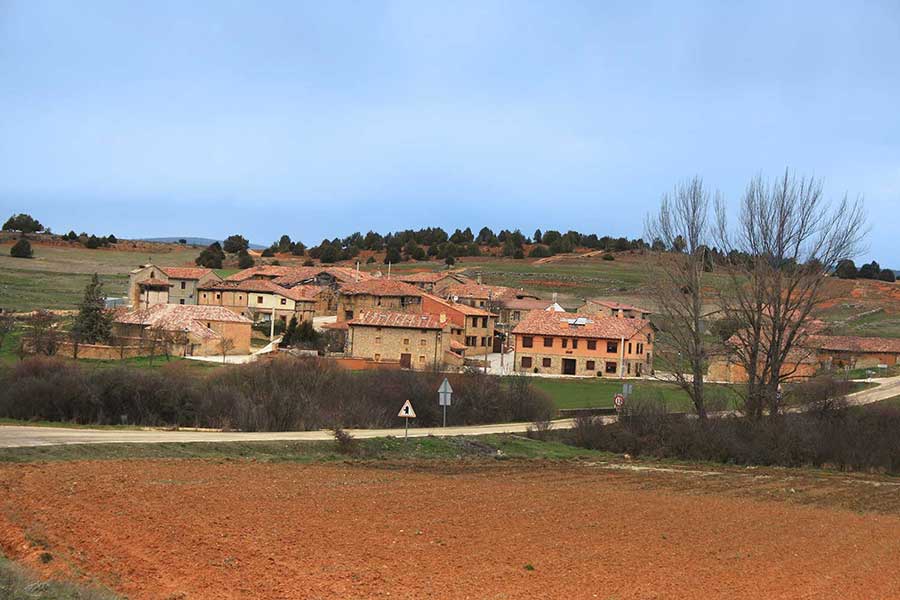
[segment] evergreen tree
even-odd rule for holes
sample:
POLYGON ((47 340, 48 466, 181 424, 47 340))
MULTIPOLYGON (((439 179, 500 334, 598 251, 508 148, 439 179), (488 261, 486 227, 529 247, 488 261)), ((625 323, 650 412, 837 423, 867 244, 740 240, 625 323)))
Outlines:
POLYGON ((30 243, 26 238, 22 237, 10 248, 10 256, 17 258, 33 258, 33 252, 30 243))
POLYGON ((246 249, 241 249, 238 254, 238 265, 240 269, 246 269, 254 266, 255 262, 253 258, 249 254, 246 249))
POLYGON ((112 313, 106 310, 106 297, 103 291, 102 284, 95 272, 90 283, 86 286, 83 299, 79 306, 79 310, 72 327, 72 337, 77 342, 94 344, 108 341, 111 335, 112 319, 112 313))
POLYGON ((195 263, 199 266, 214 269, 221 269, 223 264, 224 254, 220 245, 218 242, 214 242, 201 252, 199 256, 195 259, 195 263))

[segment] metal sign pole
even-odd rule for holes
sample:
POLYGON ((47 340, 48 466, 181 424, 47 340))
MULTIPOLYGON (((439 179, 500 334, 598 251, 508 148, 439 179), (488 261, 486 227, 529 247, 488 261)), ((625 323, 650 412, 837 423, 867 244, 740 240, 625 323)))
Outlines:
POLYGON ((405 419, 405 435, 404 437, 405 443, 408 439, 408 427, 409 419, 405 419))
POLYGON ((446 423, 447 407, 445 403, 443 406, 443 426, 445 429, 446 425, 446 423))

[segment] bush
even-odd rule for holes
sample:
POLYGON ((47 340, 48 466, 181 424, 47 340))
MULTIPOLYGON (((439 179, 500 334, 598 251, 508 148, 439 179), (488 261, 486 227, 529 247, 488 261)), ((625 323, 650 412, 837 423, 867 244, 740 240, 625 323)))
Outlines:
POLYGON ((529 254, 529 257, 534 258, 542 258, 552 256, 552 253, 548 246, 541 244, 539 244, 533 247, 529 254))
POLYGON ((615 256, 613 254, 609 253, 604 253, 602 256, 602 260, 607 261, 613 261, 615 260, 615 256))
POLYGON ((241 269, 246 269, 254 266, 255 262, 253 258, 249 254, 246 249, 242 249, 238 254, 238 267, 241 269))
MULTIPOLYGON (((441 410, 434 398, 444 374, 403 371, 348 372, 323 359, 281 357, 262 363, 234 366, 200 378, 175 362, 153 370, 122 366, 106 369, 82 369, 76 361, 34 356, 0 371, 0 417, 29 420, 41 419, 89 424, 118 424, 124 422, 137 425, 219 427, 255 431, 309 430, 336 427, 400 427, 404 424, 395 415, 407 398, 415 405, 418 426, 435 426, 441 423, 441 410)), ((447 421, 456 424, 548 420, 553 413, 553 403, 524 377, 505 379, 472 372, 448 376, 456 393, 447 421)))
POLYGON ((892 283, 896 282, 896 276, 893 270, 889 269, 883 269, 880 273, 878 277, 879 280, 892 283))
POLYGON ((335 439, 338 452, 345 455, 352 455, 356 454, 358 449, 356 441, 350 433, 338 426, 333 429, 332 432, 335 439))
POLYGON ((17 258, 33 258, 33 251, 30 242, 23 237, 18 240, 10 249, 10 256, 17 258))

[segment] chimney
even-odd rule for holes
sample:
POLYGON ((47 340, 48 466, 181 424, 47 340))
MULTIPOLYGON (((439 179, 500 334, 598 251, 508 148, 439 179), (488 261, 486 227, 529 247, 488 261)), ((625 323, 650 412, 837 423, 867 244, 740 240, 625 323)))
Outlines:
POLYGON ((553 303, 556 303, 558 298, 558 293, 553 291, 552 298, 553 303))
POLYGON ((477 284, 481 285, 482 283, 482 276, 480 272, 476 274, 476 280, 477 284))

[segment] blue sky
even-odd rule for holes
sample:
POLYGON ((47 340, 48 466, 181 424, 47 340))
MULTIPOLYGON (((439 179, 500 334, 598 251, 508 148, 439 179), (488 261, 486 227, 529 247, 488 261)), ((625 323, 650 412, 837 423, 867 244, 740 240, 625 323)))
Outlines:
POLYGON ((676 182, 697 173, 735 204, 748 180, 758 172, 774 176, 787 167, 824 178, 828 196, 863 195, 871 220, 868 256, 900 268, 900 44, 900 4, 893 2, 457 2, 162 2, 0 0, 0 213, 27 211, 60 232, 71 228, 128 237, 178 235, 220 237, 236 231, 265 244, 286 233, 309 244, 358 230, 393 230, 423 226, 551 228, 636 237, 642 233, 643 217, 676 182))

